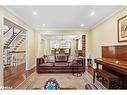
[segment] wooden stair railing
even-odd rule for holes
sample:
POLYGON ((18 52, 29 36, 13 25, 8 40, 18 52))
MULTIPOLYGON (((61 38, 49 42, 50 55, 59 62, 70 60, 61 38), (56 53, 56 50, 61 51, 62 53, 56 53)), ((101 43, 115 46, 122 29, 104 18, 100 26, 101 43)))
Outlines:
MULTIPOLYGON (((11 61, 11 64, 9 65, 13 66, 17 66, 17 64, 22 62, 22 61, 26 60, 25 57, 26 59, 25 55, 26 56, 25 52, 26 54, 26 51, 9 51, 9 54, 11 59, 12 60, 8 59, 10 63, 11 61), (17 54, 24 54, 19 56, 20 55, 17 54), (18 57, 17 58, 17 56, 18 56, 18 57)), ((5 66, 6 66, 6 65, 5 64, 5 66)))
POLYGON ((4 31, 4 35, 9 32, 12 28, 11 26, 5 33, 4 31))
POLYGON ((11 37, 10 41, 6 44, 5 44, 7 48, 8 46, 9 48, 9 46, 12 42, 22 31, 21 31, 15 35, 11 37))

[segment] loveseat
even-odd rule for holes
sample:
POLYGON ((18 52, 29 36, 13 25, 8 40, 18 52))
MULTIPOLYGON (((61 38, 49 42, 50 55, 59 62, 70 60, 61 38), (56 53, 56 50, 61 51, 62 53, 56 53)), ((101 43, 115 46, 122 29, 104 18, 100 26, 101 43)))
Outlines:
POLYGON ((44 58, 37 58, 37 70, 36 68, 38 74, 39 73, 70 73, 81 72, 81 73, 85 72, 85 58, 81 57, 77 59, 80 59, 80 62, 76 61, 75 59, 71 62, 58 62, 60 63, 56 62, 50 62, 46 63, 44 62, 44 58))

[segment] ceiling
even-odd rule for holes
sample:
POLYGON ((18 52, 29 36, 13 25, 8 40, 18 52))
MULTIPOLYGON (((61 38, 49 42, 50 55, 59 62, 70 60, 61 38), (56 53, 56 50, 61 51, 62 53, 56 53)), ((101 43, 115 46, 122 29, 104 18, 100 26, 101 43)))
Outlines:
POLYGON ((55 28, 56 29, 62 28, 67 29, 65 28, 78 29, 76 28, 83 29, 89 29, 95 25, 100 21, 106 17, 111 15, 116 11, 122 7, 120 6, 90 6, 86 5, 88 6, 5 6, 7 9, 15 15, 17 16, 27 24, 33 28, 36 29, 42 29, 46 28, 51 29, 55 28), (96 13, 95 14, 91 16, 90 13, 92 12, 96 13), (38 15, 33 15, 33 12, 36 12, 37 14, 38 15), (79 25, 84 24, 84 26, 82 27, 79 25), (42 25, 45 24, 45 26, 42 25))

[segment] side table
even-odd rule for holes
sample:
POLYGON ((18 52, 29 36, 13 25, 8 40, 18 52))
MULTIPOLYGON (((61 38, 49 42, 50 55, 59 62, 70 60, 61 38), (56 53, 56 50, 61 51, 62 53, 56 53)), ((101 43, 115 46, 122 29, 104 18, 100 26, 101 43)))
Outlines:
POLYGON ((72 75, 78 77, 82 76, 82 72, 81 74, 79 67, 79 64, 81 64, 81 59, 77 59, 73 61, 72 70, 72 75))

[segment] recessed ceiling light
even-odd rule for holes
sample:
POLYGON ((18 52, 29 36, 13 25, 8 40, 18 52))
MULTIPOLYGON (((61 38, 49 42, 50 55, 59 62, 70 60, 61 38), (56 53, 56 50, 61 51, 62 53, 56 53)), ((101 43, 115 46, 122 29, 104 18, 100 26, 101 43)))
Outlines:
POLYGON ((38 13, 34 11, 33 10, 33 15, 38 15, 38 13))
POLYGON ((95 15, 95 12, 91 12, 90 15, 91 16, 95 15))
POLYGON ((42 24, 43 27, 47 26, 45 25, 47 24, 42 24))
POLYGON ((82 27, 84 27, 84 24, 79 25, 82 27))

